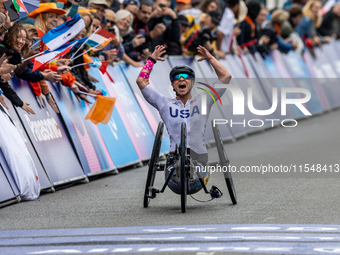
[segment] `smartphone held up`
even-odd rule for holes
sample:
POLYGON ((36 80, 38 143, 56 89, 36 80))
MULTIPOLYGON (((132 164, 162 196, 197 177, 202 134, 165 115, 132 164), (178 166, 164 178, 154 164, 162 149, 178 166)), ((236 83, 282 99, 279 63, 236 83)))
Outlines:
POLYGON ((20 16, 20 15, 17 9, 16 9, 12 0, 8 0, 3 3, 5 8, 8 12, 8 14, 10 18, 11 21, 13 21, 17 20, 20 16))

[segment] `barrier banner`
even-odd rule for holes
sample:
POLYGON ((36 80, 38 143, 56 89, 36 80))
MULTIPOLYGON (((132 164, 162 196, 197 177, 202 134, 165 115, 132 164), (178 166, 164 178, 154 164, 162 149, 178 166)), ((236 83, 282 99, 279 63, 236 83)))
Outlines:
MULTIPOLYGON (((272 102, 272 79, 270 79, 271 75, 265 64, 264 60, 261 55, 257 52, 255 52, 254 56, 250 54, 243 55, 243 58, 247 67, 248 67, 248 71, 250 75, 250 77, 256 78, 257 76, 260 85, 268 101, 268 102, 272 102)), ((272 115, 273 118, 276 118, 280 116, 280 112, 278 107, 272 115)), ((276 125, 279 123, 273 123, 276 125)))
MULTIPOLYGON (((245 55, 241 55, 241 58, 237 56, 233 56, 232 60, 231 65, 234 69, 240 68, 241 71, 237 71, 235 78, 242 78, 237 80, 240 84, 240 86, 243 91, 244 95, 248 94, 248 88, 251 88, 253 92, 253 102, 256 109, 270 109, 272 102, 272 93, 270 89, 269 93, 270 97, 267 96, 261 83, 265 83, 264 79, 257 79, 254 71, 251 65, 245 55), (234 61, 238 63, 238 68, 234 65, 234 61)), ((254 115, 251 117, 261 119, 265 122, 265 119, 280 119, 279 109, 276 109, 272 114, 263 116, 258 115, 254 115)), ((272 123, 268 123, 262 127, 265 128, 272 126, 272 123)))
POLYGON ((327 102, 324 102, 325 107, 327 107, 328 101, 324 94, 320 94, 322 91, 318 90, 317 80, 311 78, 312 76, 303 58, 298 56, 294 51, 291 51, 287 54, 280 54, 281 56, 280 60, 285 66, 289 74, 292 78, 292 84, 294 87, 298 87, 307 89, 311 94, 311 98, 305 105, 308 110, 313 114, 317 114, 322 113, 325 109, 322 107, 317 94, 316 91, 318 91, 321 99, 322 100, 327 100, 327 102))
MULTIPOLYGON (((242 54, 242 58, 243 62, 248 74, 249 78, 248 80, 251 82, 252 86, 259 90, 259 92, 263 101, 267 101, 268 104, 263 103, 262 105, 268 107, 273 104, 272 103, 273 99, 272 98, 272 93, 271 88, 270 79, 268 79, 261 77, 261 78, 257 76, 256 72, 254 69, 254 65, 250 62, 253 60, 255 64, 256 62, 254 58, 251 54, 242 54), (265 86, 266 85, 263 84, 267 84, 268 88, 267 92, 265 86)), ((268 115, 267 114, 265 119, 280 119, 280 113, 278 107, 272 114, 268 115)), ((266 69, 265 65, 261 56, 259 55, 260 56, 263 63, 261 64, 262 68, 266 69)), ((257 67, 259 65, 255 65, 257 69, 257 67)))
MULTIPOLYGON (((141 68, 137 68, 130 65, 128 67, 126 64, 120 63, 119 65, 120 69, 113 70, 118 73, 123 73, 141 109, 151 128, 154 135, 156 134, 158 123, 162 121, 158 112, 154 107, 147 103, 142 94, 136 82, 138 76, 141 68)), ((169 151, 170 145, 170 141, 169 136, 165 128, 164 130, 162 144, 161 148, 160 153, 165 153, 169 151)), ((159 76, 156 71, 159 66, 165 64, 159 61, 155 66, 154 64, 154 69, 150 76, 150 85, 155 87, 154 78, 155 76, 159 76)), ((160 86, 157 86, 157 90, 163 89, 164 83, 164 79, 160 86)), ((151 156, 151 152, 149 156, 151 156)))
MULTIPOLYGON (((112 116, 108 124, 105 125, 100 123, 97 126, 91 123, 91 125, 94 129, 98 137, 102 137, 100 139, 103 147, 105 143, 105 146, 109 154, 111 157, 114 164, 117 168, 123 168, 123 167, 140 163, 140 159, 139 158, 125 126, 119 113, 116 106, 118 100, 116 100, 116 104, 113 110, 112 116)), ((97 69, 90 68, 88 71, 90 75, 98 80, 100 82, 95 84, 98 89, 102 89, 107 92, 107 96, 113 96, 110 91, 107 87, 111 86, 112 82, 105 84, 102 78, 97 69)), ((89 122, 91 120, 85 120, 89 122)), ((88 107, 87 111, 90 109, 88 107)))
POLYGON ((32 144, 39 156, 49 178, 53 185, 56 185, 67 182, 86 178, 68 138, 61 121, 57 113, 55 113, 51 107, 45 103, 45 108, 41 110, 30 87, 26 82, 19 80, 11 79, 11 85, 12 87, 23 101, 30 103, 30 107, 37 114, 33 115, 29 115, 24 111, 20 109, 16 110, 25 129, 32 142, 32 144))
MULTIPOLYGON (((213 106, 208 119, 206 128, 205 137, 205 143, 207 144, 216 142, 213 134, 212 125, 210 124, 213 119, 225 119, 225 117, 222 113, 222 109, 218 103, 216 106, 214 104, 213 106)), ((206 79, 213 81, 217 79, 217 76, 209 62, 206 60, 199 62, 198 65, 202 73, 206 79)), ((222 140, 226 141, 229 140, 233 140, 234 138, 230 129, 229 125, 223 125, 219 127, 219 128, 222 140)), ((201 57, 199 56, 195 56, 196 61, 201 57)), ((199 87, 199 83, 194 86, 199 87)))
POLYGON ((330 44, 324 44, 322 48, 322 53, 325 54, 326 59, 330 62, 333 67, 338 77, 340 78, 340 54, 337 50, 333 42, 330 44))
MULTIPOLYGON (((256 132, 264 128, 271 126, 271 122, 264 121, 270 116, 262 116, 256 115, 251 112, 248 107, 247 100, 244 100, 243 104, 244 106, 244 114, 240 115, 234 114, 235 109, 233 109, 234 95, 228 89, 222 98, 223 105, 222 107, 224 116, 229 116, 230 126, 231 130, 235 137, 243 136, 249 133, 256 132)), ((255 79, 246 78, 245 70, 241 68, 234 58, 229 55, 228 54, 225 60, 220 60, 221 63, 228 69, 232 76, 230 84, 238 88, 242 91, 244 98, 247 98, 248 93, 248 89, 251 89, 253 93, 252 94, 253 104, 255 109, 269 109, 270 107, 266 97, 261 88, 256 82, 255 79)))
POLYGON ((12 202, 17 202, 17 196, 19 196, 19 191, 15 183, 13 178, 6 161, 0 147, 0 185, 1 189, 0 196, 0 205, 2 204, 1 203, 9 200, 13 200, 15 199, 16 200, 12 202))
MULTIPOLYGON (((47 189, 52 187, 52 185, 49 179, 48 178, 44 168, 41 163, 31 143, 30 139, 27 134, 13 106, 9 101, 9 100, 5 99, 8 107, 9 109, 7 110, 11 117, 25 144, 32 159, 33 160, 38 173, 40 186, 41 186, 41 190, 47 189)), ((16 109, 19 111, 24 111, 21 109, 16 109)))
MULTIPOLYGON (((332 65, 334 70, 338 77, 339 79, 340 77, 340 53, 336 48, 334 43, 330 43, 332 44, 325 44, 322 49, 326 59, 332 65)), ((334 86, 333 88, 337 96, 338 95, 340 94, 340 88, 339 83, 338 81, 334 81, 334 86)), ((338 106, 340 105, 340 99, 338 96, 335 98, 336 102, 335 105, 338 106)))
POLYGON ((107 66, 107 71, 111 77, 114 77, 114 85, 110 80, 108 76, 103 74, 97 70, 93 70, 100 73, 105 85, 111 96, 116 97, 116 101, 115 106, 121 118, 133 144, 138 155, 140 160, 144 161, 150 159, 151 154, 155 136, 154 135, 136 100, 130 87, 123 74, 118 67, 115 68, 111 66, 107 66))
MULTIPOLYGON (((266 57, 264 61, 268 69, 271 76, 270 77, 276 79, 271 79, 269 91, 271 91, 273 87, 276 87, 281 89, 283 88, 287 88, 292 87, 292 86, 289 79, 290 77, 287 70, 285 68, 281 63, 278 63, 279 61, 278 57, 273 57, 277 55, 275 53, 270 56, 266 57), (279 66, 276 65, 278 64, 279 66)), ((302 113, 297 107, 290 104, 288 105, 287 106, 287 110, 286 117, 290 119, 294 119, 304 117, 302 113)), ((290 97, 293 98, 297 98, 297 95, 294 93, 290 93, 290 97)))
POLYGON ((318 48, 314 49, 317 58, 313 58, 309 51, 305 51, 304 56, 307 63, 310 63, 309 68, 312 68, 312 74, 317 78, 326 94, 328 101, 332 108, 337 107, 338 105, 338 100, 337 96, 336 87, 338 86, 336 77, 338 78, 332 66, 318 48))
POLYGON ((79 103, 74 94, 70 89, 63 86, 60 83, 56 84, 49 83, 49 86, 53 94, 68 132, 84 171, 88 175, 98 173, 103 170, 113 170, 115 168, 110 156, 108 158, 98 140, 94 131, 91 126, 90 121, 84 119, 87 113, 86 106, 84 102, 79 103), (85 113, 82 111, 85 110, 85 113))

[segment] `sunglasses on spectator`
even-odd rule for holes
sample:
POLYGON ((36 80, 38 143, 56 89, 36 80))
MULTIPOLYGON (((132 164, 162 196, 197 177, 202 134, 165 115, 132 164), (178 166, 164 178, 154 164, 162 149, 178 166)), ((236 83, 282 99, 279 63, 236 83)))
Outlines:
POLYGON ((117 24, 116 23, 115 21, 105 19, 107 20, 107 23, 109 23, 113 25, 117 24))
POLYGON ((173 82, 179 80, 180 80, 181 76, 183 79, 191 79, 190 75, 186 74, 179 74, 173 77, 173 82))

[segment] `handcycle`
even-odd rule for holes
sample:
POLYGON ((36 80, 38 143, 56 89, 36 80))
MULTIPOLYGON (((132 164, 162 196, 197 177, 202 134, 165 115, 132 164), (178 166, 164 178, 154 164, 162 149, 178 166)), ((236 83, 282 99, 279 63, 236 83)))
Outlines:
MULTIPOLYGON (((164 123, 160 121, 156 134, 148 169, 148 173, 146 183, 144 195, 144 200, 143 204, 145 208, 149 206, 150 200, 155 198, 157 193, 163 193, 171 181, 173 177, 177 175, 179 186, 178 192, 169 186, 170 189, 181 196, 181 209, 182 213, 186 213, 187 201, 187 195, 195 193, 203 188, 206 194, 211 194, 211 200, 221 197, 223 194, 216 186, 212 186, 210 191, 207 190, 206 185, 206 175, 204 178, 201 176, 202 172, 196 171, 198 177, 194 186, 192 176, 193 168, 197 170, 202 168, 197 168, 198 163, 193 161, 188 154, 188 151, 186 147, 187 143, 186 130, 186 124, 184 121, 181 125, 181 141, 178 149, 179 153, 177 153, 177 147, 175 156, 177 160, 175 165, 169 170, 165 169, 166 165, 159 162, 159 157, 164 127, 164 123), (154 187, 155 177, 157 171, 168 171, 165 175, 166 179, 163 187, 159 190, 154 187)), ((230 162, 225 151, 219 130, 217 125, 213 126, 213 132, 219 157, 219 161, 217 162, 208 161, 207 166, 215 165, 219 164, 224 169, 229 169, 230 162)), ((229 171, 223 171, 225 180, 231 200, 233 205, 237 204, 236 192, 231 174, 229 171)))

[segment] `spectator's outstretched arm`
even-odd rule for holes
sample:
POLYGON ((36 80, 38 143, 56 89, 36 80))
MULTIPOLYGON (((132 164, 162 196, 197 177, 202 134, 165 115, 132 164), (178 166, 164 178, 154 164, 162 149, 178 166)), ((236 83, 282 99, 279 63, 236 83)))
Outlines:
POLYGON ((203 56, 202 58, 198 59, 199 62, 204 60, 208 60, 214 69, 219 79, 222 83, 227 84, 230 82, 232 76, 231 75, 228 71, 216 58, 211 55, 207 49, 202 46, 198 46, 197 48, 197 52, 203 56))
MULTIPOLYGON (((147 63, 144 66, 139 74, 139 75, 136 81, 141 91, 142 90, 149 84, 149 77, 153 67, 154 63, 153 61, 149 59, 147 63)), ((156 46, 154 51, 150 57, 151 58, 155 61, 160 60, 160 61, 164 61, 166 59, 160 58, 161 55, 165 53, 165 48, 163 45, 159 45, 157 46, 156 46)))
POLYGON ((128 64, 130 64, 134 66, 135 67, 141 67, 144 65, 140 62, 137 62, 132 59, 125 53, 122 58, 122 60, 123 60, 128 64))
POLYGON ((23 102, 19 97, 17 94, 6 81, 5 83, 1 82, 0 82, 0 89, 2 89, 4 93, 5 96, 17 107, 22 107, 24 103, 23 102))

